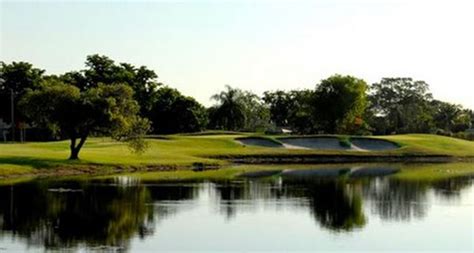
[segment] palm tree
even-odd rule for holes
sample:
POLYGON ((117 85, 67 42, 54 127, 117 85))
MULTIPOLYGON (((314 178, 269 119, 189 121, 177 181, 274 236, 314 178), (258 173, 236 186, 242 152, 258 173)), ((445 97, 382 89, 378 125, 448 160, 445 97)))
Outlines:
POLYGON ((235 131, 240 130, 244 127, 245 123, 245 109, 244 105, 242 101, 243 96, 243 92, 239 89, 235 89, 228 85, 227 84, 225 90, 219 93, 212 96, 211 99, 215 100, 219 103, 215 108, 211 121, 213 121, 216 128, 235 131))

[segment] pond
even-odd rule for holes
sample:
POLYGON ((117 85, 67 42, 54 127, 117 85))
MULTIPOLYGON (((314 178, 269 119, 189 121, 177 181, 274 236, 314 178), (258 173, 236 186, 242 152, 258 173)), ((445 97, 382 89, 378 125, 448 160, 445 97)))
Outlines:
POLYGON ((133 177, 119 176, 103 179, 36 180, 19 184, 0 186, 0 252, 33 252, 56 251, 81 252, 159 252, 188 251, 215 252, 250 252, 265 251, 269 252, 332 251, 435 251, 448 252, 459 251, 474 252, 474 181, 472 176, 460 176, 435 180, 403 180, 388 176, 362 176, 355 178, 331 177, 288 177, 278 175, 264 178, 243 178, 232 180, 177 182, 142 181, 133 177))

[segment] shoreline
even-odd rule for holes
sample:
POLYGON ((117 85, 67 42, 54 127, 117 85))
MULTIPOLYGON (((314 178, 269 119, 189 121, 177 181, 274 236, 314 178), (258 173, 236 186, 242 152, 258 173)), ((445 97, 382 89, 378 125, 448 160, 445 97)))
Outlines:
POLYGON ((260 155, 239 155, 217 156, 210 157, 212 158, 226 160, 233 163, 240 164, 315 164, 350 163, 429 163, 440 163, 463 162, 474 162, 474 157, 470 156, 466 157, 461 157, 445 155, 359 155, 355 154, 353 155, 347 154, 343 155, 311 154, 302 154, 296 155, 292 154, 286 155, 267 155, 264 154, 260 155))
POLYGON ((474 163, 474 157, 459 157, 444 155, 405 155, 401 156, 391 155, 371 155, 367 156, 355 155, 317 155, 313 154, 301 155, 240 155, 214 156, 209 158, 224 160, 230 163, 222 165, 219 164, 195 163, 187 165, 167 165, 163 164, 131 165, 104 165, 93 164, 75 165, 67 165, 44 169, 37 169, 33 172, 27 173, 15 173, 0 175, 0 182, 7 180, 12 180, 26 178, 48 178, 57 177, 61 178, 79 176, 104 176, 117 174, 155 172, 192 171, 197 173, 206 171, 217 170, 221 170, 226 167, 242 165, 307 165, 363 163, 365 164, 390 163, 434 164, 465 163, 474 163))

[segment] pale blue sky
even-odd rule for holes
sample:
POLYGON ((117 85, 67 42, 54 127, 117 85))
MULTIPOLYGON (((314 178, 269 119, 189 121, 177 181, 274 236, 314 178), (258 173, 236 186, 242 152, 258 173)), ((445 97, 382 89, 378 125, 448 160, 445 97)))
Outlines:
POLYGON ((160 81, 178 89, 187 95, 193 96, 206 105, 210 105, 209 97, 220 90, 227 84, 260 93, 266 90, 304 88, 313 88, 318 81, 334 73, 355 75, 371 83, 385 76, 409 76, 429 82, 435 97, 474 108, 474 84, 472 80, 474 52, 474 36, 471 28, 474 23, 474 1, 464 0, 437 1, 421 0, 332 0, 310 1, 144 1, 89 1, 85 2, 65 1, 0 1, 0 61, 27 61, 54 74, 83 68, 86 55, 97 53, 107 55, 117 61, 149 66, 158 73, 160 81))

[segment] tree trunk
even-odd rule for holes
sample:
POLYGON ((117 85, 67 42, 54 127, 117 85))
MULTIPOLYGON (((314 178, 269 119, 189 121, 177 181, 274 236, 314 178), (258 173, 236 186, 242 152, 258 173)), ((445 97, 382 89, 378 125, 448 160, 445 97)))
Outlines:
POLYGON ((69 160, 77 160, 79 159, 78 154, 79 154, 79 150, 75 148, 71 148, 71 152, 70 155, 69 160))
POLYGON ((71 138, 70 151, 71 151, 70 155, 69 160, 79 160, 79 153, 87 138, 87 136, 82 136, 78 145, 76 147, 76 138, 74 137, 71 138))

